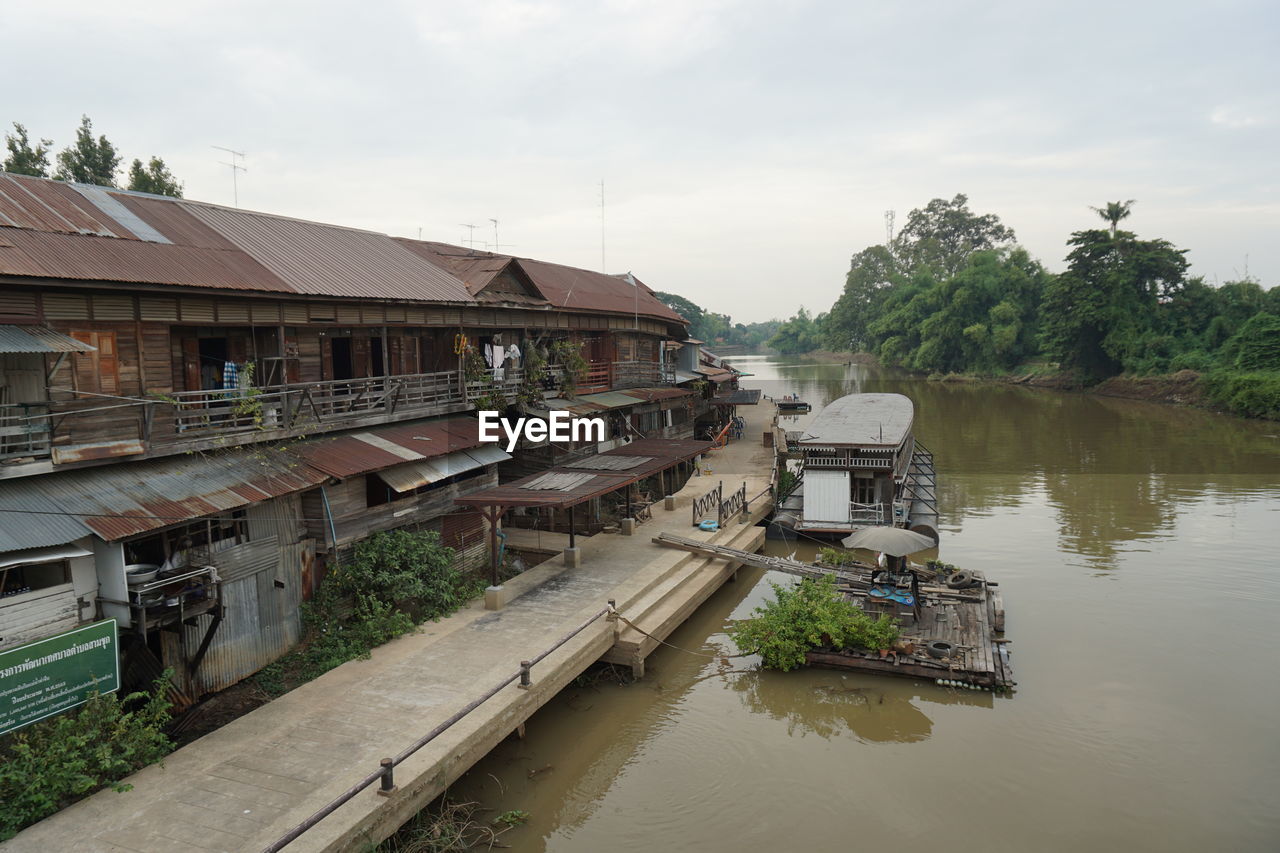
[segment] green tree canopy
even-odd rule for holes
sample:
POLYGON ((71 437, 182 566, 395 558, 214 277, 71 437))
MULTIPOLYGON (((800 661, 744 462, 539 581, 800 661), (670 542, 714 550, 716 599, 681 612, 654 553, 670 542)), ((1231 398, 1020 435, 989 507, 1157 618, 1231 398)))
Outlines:
POLYGON ((6 146, 9 153, 3 164, 3 171, 18 174, 40 177, 48 177, 50 147, 54 143, 49 139, 40 139, 33 148, 30 143, 27 129, 23 124, 13 122, 14 133, 5 135, 6 146))
POLYGON ((1175 299, 1184 287, 1187 264, 1185 253, 1164 240, 1139 241, 1132 232, 1118 231, 1114 236, 1108 231, 1093 229, 1073 233, 1069 241, 1068 270, 1051 283, 1044 294, 1043 345, 1065 367, 1078 369, 1088 381, 1112 375, 1146 355, 1164 330, 1158 327, 1159 304, 1175 299))
POLYGON ((818 349, 822 344, 822 325, 826 315, 820 315, 816 318, 812 317, 802 305, 795 316, 781 324, 773 336, 765 343, 783 354, 801 354, 818 349))
POLYGON ((183 194, 183 186, 171 172, 161 158, 152 156, 145 168, 141 160, 134 159, 129 171, 129 181, 127 189, 136 191, 181 198, 183 194))
POLYGON ((934 198, 925 207, 911 211, 902 230, 893 243, 893 255, 903 269, 910 273, 927 264, 943 277, 953 275, 959 271, 969 256, 976 252, 1010 245, 1016 240, 1013 230, 1003 225, 995 214, 976 215, 969 209, 967 195, 957 194, 952 200, 934 198))
POLYGON ((103 134, 94 140, 92 122, 87 115, 83 117, 76 134, 76 142, 57 154, 58 168, 53 177, 57 179, 112 187, 116 186, 116 174, 122 158, 103 134))

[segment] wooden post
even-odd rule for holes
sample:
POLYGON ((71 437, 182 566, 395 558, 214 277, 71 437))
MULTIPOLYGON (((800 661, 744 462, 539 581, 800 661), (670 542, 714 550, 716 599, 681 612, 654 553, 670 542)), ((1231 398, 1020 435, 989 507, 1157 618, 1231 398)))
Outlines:
POLYGON ((571 549, 576 547, 575 530, 575 524, 574 505, 569 505, 568 510, 569 540, 569 546, 571 549))

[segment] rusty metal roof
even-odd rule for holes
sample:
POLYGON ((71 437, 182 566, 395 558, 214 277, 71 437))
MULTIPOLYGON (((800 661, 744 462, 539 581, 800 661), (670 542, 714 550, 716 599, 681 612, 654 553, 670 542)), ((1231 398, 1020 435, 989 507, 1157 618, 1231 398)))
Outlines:
POLYGON ((184 200, 3 173, 0 177, 0 275, 141 283, 363 298, 475 303, 460 278, 412 252, 388 235, 184 200))
POLYGON ((455 499, 456 504, 467 506, 500 506, 505 507, 542 506, 565 508, 622 488, 708 451, 713 442, 689 440, 640 439, 595 457, 621 456, 628 457, 644 457, 647 461, 622 471, 592 470, 590 478, 582 479, 584 473, 580 463, 570 466, 559 466, 501 485, 478 491, 455 499), (568 488, 529 489, 527 485, 549 475, 579 475, 570 480, 568 488))
POLYGON ((517 263, 553 307, 621 313, 633 313, 686 326, 687 321, 655 297, 650 289, 636 278, 634 286, 624 278, 532 259, 518 258, 517 263))
POLYGON ((308 441, 294 447, 292 451, 300 456, 311 466, 339 478, 376 471, 407 462, 437 457, 480 445, 477 421, 466 416, 442 420, 416 421, 372 428, 308 441))
POLYGON ((0 528, 7 530, 7 544, 23 547, 57 543, 47 541, 55 531, 65 542, 92 533, 109 542, 192 519, 223 512, 317 485, 327 480, 327 474, 301 463, 297 458, 280 449, 258 448, 249 450, 166 458, 58 473, 6 483, 0 491, 0 528), (4 511, 44 509, 47 515, 4 511))
POLYGON ((274 273, 295 292, 317 295, 470 303, 475 301, 460 279, 410 251, 393 238, 384 234, 203 204, 177 202, 189 212, 274 273))
POLYGON ((657 387, 655 388, 632 388, 620 392, 646 402, 653 402, 693 396, 694 392, 689 389, 674 387, 657 387))

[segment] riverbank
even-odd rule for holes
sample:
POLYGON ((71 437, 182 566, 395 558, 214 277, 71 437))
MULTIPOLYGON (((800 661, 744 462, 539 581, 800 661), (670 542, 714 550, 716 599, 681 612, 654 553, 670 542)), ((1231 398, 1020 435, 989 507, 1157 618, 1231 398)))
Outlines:
POLYGON ((820 350, 815 350, 808 353, 798 354, 800 359, 817 363, 829 363, 833 362, 859 364, 870 366, 879 366, 879 360, 874 354, 863 352, 820 350))
POLYGON ((1226 371, 1204 374, 1191 370, 1183 370, 1173 374, 1146 376, 1114 376, 1088 387, 1074 374, 1056 371, 1019 373, 995 376, 968 374, 931 375, 929 380, 945 382, 985 382, 1028 386, 1199 408, 1240 417, 1280 421, 1280 374, 1264 372, 1248 373, 1226 371))

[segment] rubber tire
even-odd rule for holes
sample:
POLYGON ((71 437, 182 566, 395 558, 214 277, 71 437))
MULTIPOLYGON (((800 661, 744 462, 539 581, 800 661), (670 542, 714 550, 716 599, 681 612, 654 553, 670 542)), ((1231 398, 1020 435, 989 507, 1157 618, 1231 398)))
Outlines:
POLYGON ((947 579, 946 584, 948 588, 959 590, 966 589, 972 586, 976 581, 970 573, 963 571, 959 571, 954 573, 947 579))

